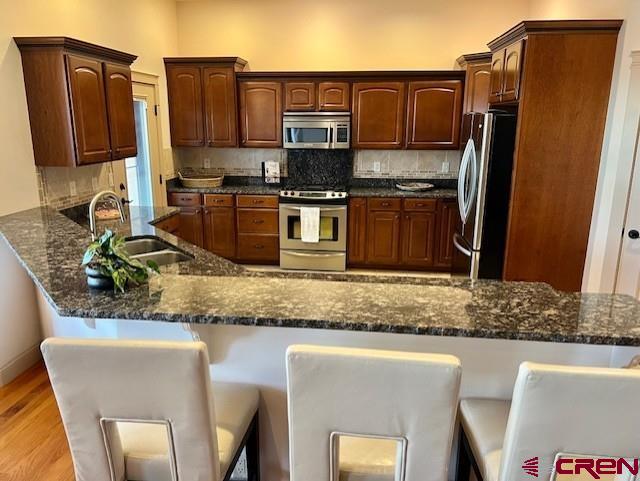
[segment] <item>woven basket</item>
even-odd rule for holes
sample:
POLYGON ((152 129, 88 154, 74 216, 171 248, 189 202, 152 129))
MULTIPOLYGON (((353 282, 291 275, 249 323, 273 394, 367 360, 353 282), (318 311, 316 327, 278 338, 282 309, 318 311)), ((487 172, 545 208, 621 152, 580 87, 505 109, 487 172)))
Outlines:
POLYGON ((219 187, 223 184, 224 175, 218 176, 212 176, 193 174, 184 174, 178 171, 178 175, 183 186, 189 188, 204 188, 219 187))

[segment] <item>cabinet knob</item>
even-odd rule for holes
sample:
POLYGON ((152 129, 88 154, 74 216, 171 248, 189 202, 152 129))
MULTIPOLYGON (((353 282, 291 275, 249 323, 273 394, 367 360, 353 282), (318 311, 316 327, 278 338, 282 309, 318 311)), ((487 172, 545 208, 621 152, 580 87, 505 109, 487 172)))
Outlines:
POLYGON ((254 219, 253 222, 255 224, 260 224, 264 223, 264 220, 262 219, 254 219))
POLYGON ((253 200, 253 204, 261 204, 265 201, 261 200, 255 199, 253 200))
POLYGON ((381 205, 382 206, 386 207, 391 205, 390 204, 389 202, 382 202, 381 205))
POLYGON ((254 248, 259 249, 263 249, 264 247, 265 246, 261 244, 258 244, 254 245, 254 248))

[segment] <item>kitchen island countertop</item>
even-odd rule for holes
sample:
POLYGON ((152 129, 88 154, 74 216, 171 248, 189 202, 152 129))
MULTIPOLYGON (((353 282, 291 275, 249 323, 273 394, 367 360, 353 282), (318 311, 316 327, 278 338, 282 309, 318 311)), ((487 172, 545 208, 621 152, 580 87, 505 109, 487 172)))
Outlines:
POLYGON ((231 324, 387 332, 424 335, 454 336, 577 343, 640 346, 640 303, 630 296, 618 295, 566 293, 556 291, 546 284, 466 280, 409 276, 263 271, 250 270, 201 249, 153 227, 150 223, 176 213, 175 208, 131 208, 126 225, 109 223, 127 236, 158 236, 194 256, 194 260, 162 267, 162 275, 152 276, 149 284, 133 288, 122 294, 89 290, 80 262, 83 252, 91 240, 88 230, 56 211, 48 208, 37 208, 0 217, 0 233, 58 314, 73 317, 131 319, 210 324, 231 324))

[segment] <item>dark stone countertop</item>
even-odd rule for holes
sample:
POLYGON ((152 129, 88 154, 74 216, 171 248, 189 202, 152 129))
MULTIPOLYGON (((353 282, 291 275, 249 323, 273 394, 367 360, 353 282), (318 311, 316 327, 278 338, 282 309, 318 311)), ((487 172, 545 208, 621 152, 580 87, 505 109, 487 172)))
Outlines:
POLYGON ((421 198, 452 199, 457 198, 457 191, 454 189, 435 188, 430 190, 416 192, 404 191, 396 188, 380 187, 353 187, 349 189, 349 195, 353 197, 402 197, 421 198))
POLYGON ((193 261, 162 267, 162 275, 152 276, 149 284, 133 288, 122 294, 90 290, 79 262, 90 239, 88 230, 59 213, 47 208, 37 208, 0 217, 0 233, 55 309, 62 316, 154 320, 174 322, 230 324, 371 331, 417 334, 597 344, 640 346, 640 303, 630 296, 562 293, 545 284, 463 280, 407 276, 251 271, 189 244, 153 227, 148 223, 173 214, 173 208, 131 208, 131 220, 118 230, 127 235, 157 235, 196 257, 193 261))

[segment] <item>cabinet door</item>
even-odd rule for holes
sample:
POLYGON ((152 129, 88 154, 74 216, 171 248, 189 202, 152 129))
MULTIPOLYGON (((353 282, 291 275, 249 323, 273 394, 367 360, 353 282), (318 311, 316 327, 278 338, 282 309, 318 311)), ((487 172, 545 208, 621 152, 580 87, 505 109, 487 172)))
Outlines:
POLYGON ((411 149, 457 149, 459 145, 463 91, 462 82, 458 80, 446 80, 444 81, 415 81, 409 82, 407 128, 407 147, 411 149))
POLYGON ((349 111, 350 107, 350 85, 346 82, 320 82, 318 86, 319 111, 349 111))
POLYGON ((465 85, 465 90, 464 113, 470 112, 485 113, 488 111, 491 69, 491 63, 477 64, 469 65, 467 69, 465 85))
POLYGON ((368 264, 389 266, 398 264, 399 258, 400 213, 391 211, 369 211, 367 222, 367 258, 368 264))
POLYGON ((350 198, 348 206, 348 250, 348 264, 364 264, 366 260, 367 209, 367 202, 365 198, 350 198))
POLYGON ((66 58, 67 64, 67 72, 71 97, 73 126, 75 135, 77 164, 87 164, 107 161, 111 161, 111 151, 102 62, 95 60, 68 54, 66 58))
POLYGON ((119 159, 137 156, 136 130, 133 106, 133 98, 130 67, 124 65, 109 63, 104 63, 104 72, 106 87, 106 93, 112 153, 113 159, 119 159))
POLYGON ((435 245, 436 215, 434 212, 404 212, 402 223, 401 264, 412 267, 428 267, 433 266, 435 245))
POLYGON ((182 207, 180 211, 180 234, 181 238, 199 247, 204 248, 203 224, 202 209, 199 207, 191 208, 182 207))
POLYGON ((285 87, 285 110, 290 111, 314 111, 316 108, 316 88, 314 82, 286 82, 285 87))
POLYGON ((251 147, 280 147, 282 143, 282 88, 280 82, 271 82, 249 81, 240 83, 240 107, 241 141, 242 146, 251 147))
POLYGON ((236 242, 235 219, 235 210, 231 207, 223 207, 219 208, 204 208, 204 244, 206 249, 222 257, 231 258, 235 258, 236 242))
POLYGON ((492 54, 492 59, 490 72, 489 103, 499 102, 502 100, 504 68, 505 50, 503 49, 492 54))
POLYGON ((403 145, 403 141, 405 97, 405 82, 356 82, 353 86, 353 132, 352 147, 367 149, 400 149, 403 145))
POLYGON ((204 111, 206 131, 206 141, 208 146, 215 147, 237 147, 237 127, 236 104, 235 77, 233 68, 220 68, 208 67, 203 69, 204 105, 204 111))
POLYGON ((452 265, 454 250, 453 239, 456 229, 456 225, 458 221, 458 214, 457 201, 453 200, 445 200, 438 203, 438 224, 436 248, 436 254, 434 264, 438 267, 449 267, 452 265))
POLYGON ((522 60, 524 40, 518 42, 507 47, 505 51, 504 70, 504 76, 502 98, 502 102, 518 100, 519 96, 522 60))
POLYGON ((171 139, 173 146, 200 146, 204 144, 202 87, 201 68, 196 66, 167 65, 167 80, 169 104, 171 139))

